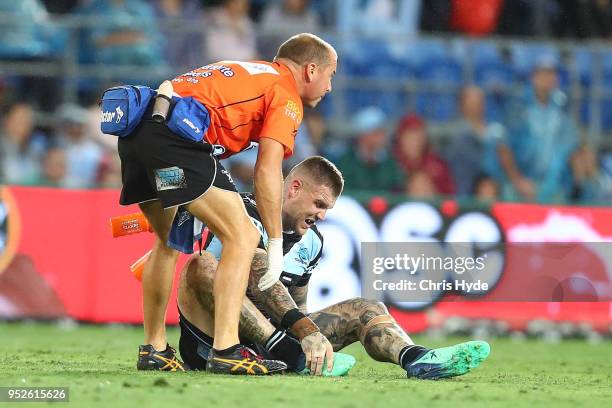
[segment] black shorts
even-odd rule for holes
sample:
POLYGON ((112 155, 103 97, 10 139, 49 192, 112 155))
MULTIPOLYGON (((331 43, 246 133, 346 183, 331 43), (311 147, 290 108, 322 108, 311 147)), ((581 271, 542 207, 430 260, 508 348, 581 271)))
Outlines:
POLYGON ((120 205, 127 205, 159 199, 163 207, 167 208, 188 203, 198 198, 213 186, 236 193, 236 189, 229 173, 212 154, 213 147, 207 143, 190 141, 174 134, 163 124, 144 119, 129 137, 119 138, 118 147, 121 164, 123 186, 120 201, 120 205))
MULTIPOLYGON (((181 357, 184 363, 192 370, 205 370, 207 361, 213 346, 213 338, 205 334, 193 324, 187 320, 179 309, 179 324, 180 328, 179 351, 181 357)), ((263 347, 257 344, 250 344, 247 340, 241 339, 241 344, 251 348, 258 354, 270 359, 271 357, 263 347)))
POLYGON ((179 322, 180 328, 179 351, 183 362, 192 370, 205 370, 208 358, 213 346, 213 338, 207 335, 186 319, 179 310, 179 322))

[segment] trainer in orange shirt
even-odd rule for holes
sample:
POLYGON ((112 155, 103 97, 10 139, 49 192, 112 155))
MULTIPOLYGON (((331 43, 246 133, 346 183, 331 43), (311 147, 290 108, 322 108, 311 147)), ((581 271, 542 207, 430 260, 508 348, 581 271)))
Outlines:
MULTIPOLYGON (((303 105, 315 107, 331 88, 331 79, 336 71, 337 55, 333 47, 315 35, 303 33, 292 37, 281 45, 273 63, 224 61, 199 68, 173 79, 174 92, 184 97, 192 96, 207 107, 212 121, 203 142, 187 140, 171 132, 166 125, 146 119, 128 137, 119 139, 123 186, 120 203, 124 205, 138 203, 156 233, 155 245, 142 274, 145 345, 140 346, 137 368, 156 370, 183 370, 172 348, 166 343, 165 318, 178 252, 167 246, 167 238, 178 206, 182 205, 197 218, 204 222, 223 244, 221 258, 216 271, 213 292, 215 304, 214 345, 208 368, 214 372, 238 374, 266 374, 280 371, 286 367, 282 362, 258 359, 249 349, 240 346, 238 336, 238 321, 252 259, 260 238, 259 233, 250 221, 228 173, 218 161, 219 153, 226 157, 248 148, 252 142, 260 143, 255 169, 255 191, 258 209, 269 238, 267 271, 258 284, 264 290, 272 286, 281 275, 283 262, 281 210, 282 198, 282 159, 291 155, 294 145, 294 138, 302 118, 303 105)), ((320 353, 312 358, 323 360, 326 351, 322 346, 320 353)), ((304 331, 319 329, 315 327, 305 327, 304 331)))
POLYGON ((286 157, 292 153, 296 133, 302 119, 302 102, 292 73, 288 66, 277 61, 272 63, 260 61, 252 62, 223 61, 205 66, 182 75, 172 81, 175 93, 183 97, 192 96, 206 106, 211 116, 211 126, 205 136, 207 142, 223 147, 223 159, 250 147, 251 142, 259 142, 261 136, 276 140, 284 146, 286 157))

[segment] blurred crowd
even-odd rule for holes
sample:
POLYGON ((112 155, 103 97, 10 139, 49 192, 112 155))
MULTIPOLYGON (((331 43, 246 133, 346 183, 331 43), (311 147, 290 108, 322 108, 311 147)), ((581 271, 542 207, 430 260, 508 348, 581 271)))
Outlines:
POLYGON ((459 116, 432 137, 430 127, 420 115, 409 112, 397 121, 391 121, 379 107, 371 106, 356 112, 352 118, 350 136, 344 141, 325 131, 325 122, 319 114, 313 113, 305 117, 305 127, 301 130, 302 142, 312 144, 306 151, 321 154, 333 160, 345 174, 347 189, 405 193, 414 198, 429 199, 445 196, 493 201, 497 200, 535 202, 603 202, 612 198, 612 174, 598 158, 595 150, 581 137, 579 129, 564 109, 565 97, 557 88, 558 80, 555 68, 548 60, 544 60, 536 65, 523 92, 510 103, 499 121, 488 120, 485 115, 486 99, 483 90, 474 85, 465 85, 459 95, 459 116))
MULTIPOLYGON (((51 63, 63 60, 63 51, 76 37, 79 64, 127 65, 141 69, 166 69, 175 74, 209 62, 226 59, 245 60, 272 58, 280 41, 297 32, 355 34, 412 35, 420 33, 453 32, 475 36, 498 35, 565 38, 610 38, 612 34, 612 1, 602 0, 426 0, 249 0, 26 0, 0 2, 0 63, 51 63), (53 23, 58 16, 101 22, 77 27, 71 33, 53 23)), ((336 163, 345 175, 347 189, 405 194, 420 199, 451 197, 493 200, 571 203, 600 202, 612 198, 612 155, 591 146, 580 125, 567 112, 567 97, 559 88, 559 61, 541 57, 531 68, 521 88, 494 119, 485 114, 489 100, 481 86, 465 82, 457 98, 457 112, 442 128, 431 124, 429 118, 406 107, 401 115, 391 115, 375 103, 350 112, 349 122, 340 129, 331 125, 333 118, 318 111, 307 111, 296 141, 296 152, 288 166, 312 154, 322 154, 336 163)), ((64 103, 58 78, 41 74, 28 76, 8 75, 4 69, 0 76, 0 183, 75 188, 113 188, 122 185, 115 138, 100 134, 97 99, 108 82, 87 80, 78 82, 79 98, 75 103, 64 103)), ((252 189, 254 150, 229 159, 226 163, 241 190, 252 189)), ((125 83, 141 82, 137 71, 132 78, 125 78, 125 83)))

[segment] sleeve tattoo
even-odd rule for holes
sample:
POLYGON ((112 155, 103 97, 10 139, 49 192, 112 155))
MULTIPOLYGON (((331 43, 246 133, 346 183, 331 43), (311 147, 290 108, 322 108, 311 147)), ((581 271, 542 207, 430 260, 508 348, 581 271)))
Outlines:
POLYGON ((297 306, 302 313, 307 314, 307 301, 308 285, 303 286, 294 286, 288 289, 291 296, 295 302, 297 306))
POLYGON ((262 276, 267 270, 267 255, 263 252, 258 251, 254 257, 251 266, 251 272, 249 275, 249 292, 251 299, 255 305, 269 315, 276 324, 279 324, 286 312, 297 307, 296 303, 285 286, 279 281, 274 284, 271 288, 263 291, 259 289, 257 284, 262 276))

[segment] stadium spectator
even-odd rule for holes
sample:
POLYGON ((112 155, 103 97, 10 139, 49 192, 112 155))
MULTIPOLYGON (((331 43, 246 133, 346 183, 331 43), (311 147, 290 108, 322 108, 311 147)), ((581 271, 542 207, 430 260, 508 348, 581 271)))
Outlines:
POLYGON ((249 0, 225 0, 221 6, 215 8, 208 16, 206 46, 208 60, 217 61, 229 59, 232 60, 252 60, 257 58, 256 36, 253 22, 248 15, 249 5, 249 0))
POLYGON ((418 29, 421 6, 421 0, 368 0, 362 1, 346 0, 339 2, 338 30, 345 33, 354 32, 359 32, 367 34, 400 34, 409 36, 413 36, 418 33, 418 29))
POLYGON ((485 116, 485 100, 483 91, 476 86, 467 86, 462 91, 460 97, 460 104, 461 118, 449 127, 452 131, 451 139, 447 157, 452 170, 453 177, 456 182, 457 194, 461 196, 467 196, 471 194, 478 176, 484 174, 500 180, 503 175, 498 155, 498 145, 504 137, 505 131, 504 127, 498 123, 487 123, 485 116))
POLYGON ((393 144, 393 152, 399 164, 409 177, 414 173, 419 172, 423 172, 431 179, 434 184, 436 193, 440 195, 450 195, 455 193, 455 186, 447 164, 443 159, 434 152, 428 140, 424 122, 419 116, 412 114, 408 114, 401 119, 398 125, 393 144))
POLYGON ((303 126, 307 128, 310 140, 318 154, 322 156, 325 148, 324 145, 329 137, 327 124, 324 117, 319 111, 309 110, 304 112, 303 126))
POLYGON ((336 3, 328 0, 310 0, 310 5, 311 9, 316 13, 321 24, 325 29, 333 29, 336 27, 337 23, 338 8, 336 3))
POLYGON ((585 202, 601 199, 603 179, 598 168, 597 156, 595 151, 586 144, 582 144, 573 154, 570 161, 572 170, 573 180, 572 188, 570 197, 572 201, 585 202))
POLYGON ((56 36, 60 33, 52 25, 44 4, 38 0, 23 0, 19 1, 6 1, 0 2, 0 13, 7 15, 1 19, 2 36, 0 36, 0 58, 19 59, 35 59, 46 58, 56 55, 61 48, 60 44, 56 42, 60 39, 56 36))
POLYGON ((480 174, 482 175, 477 176, 474 182, 473 191, 473 197, 481 201, 491 202, 495 201, 499 199, 499 185, 497 181, 491 177, 485 174, 480 174))
POLYGON ((66 186, 70 188, 91 188, 96 186, 100 165, 101 165, 104 153, 101 147, 87 135, 86 128, 88 111, 85 109, 76 105, 67 104, 60 107, 56 113, 59 123, 56 135, 57 140, 66 151, 67 165, 66 186))
POLYGON ((97 181, 97 187, 102 188, 119 188, 122 186, 121 171, 121 165, 118 154, 111 154, 107 153, 104 156, 100 166, 97 181))
POLYGON ((42 172, 39 180, 32 184, 50 187, 66 187, 66 176, 67 172, 66 153, 63 149, 57 146, 52 146, 45 153, 42 162, 42 172))
POLYGON ((503 194, 504 199, 513 200, 520 199, 532 201, 554 201, 567 199, 571 188, 570 159, 577 147, 577 130, 573 121, 564 110, 567 100, 565 94, 558 90, 558 79, 556 61, 549 56, 544 55, 538 60, 532 74, 531 81, 532 85, 525 95, 511 104, 506 121, 508 132, 507 148, 501 148, 501 164, 510 183, 506 183, 503 194))
POLYGON ((159 67, 164 65, 163 48, 164 40, 158 29, 158 25, 152 6, 143 0, 92 0, 78 8, 76 12, 82 15, 101 20, 98 24, 88 26, 84 33, 86 46, 81 49, 88 53, 81 56, 82 62, 91 62, 112 65, 134 65, 146 67, 159 67))
POLYGON ((265 57, 273 56, 277 50, 271 47, 276 44, 281 43, 284 38, 303 32, 307 32, 316 33, 320 31, 319 16, 310 9, 310 0, 283 0, 282 3, 274 2, 269 2, 264 12, 260 24, 260 28, 265 39, 261 44, 260 50, 265 57))
POLYGON ((407 177, 406 188, 406 194, 412 198, 428 200, 434 199, 438 194, 436 187, 431 177, 423 171, 417 171, 412 173, 407 177))
POLYGON ((470 35, 479 36, 486 35, 495 31, 500 13, 503 5, 503 0, 453 0, 452 4, 451 25, 454 30, 470 35))
MULTIPOLYGON (((101 109, 97 102, 96 103, 87 107, 86 133, 107 153, 118 154, 117 144, 119 142, 117 137, 107 135, 101 132, 100 121, 101 109)), ((98 96, 102 93, 100 92, 98 96)))
MULTIPOLYGON (((38 0, 23 0, 19 1, 0 1, 0 12, 2 16, 0 22, 0 59, 4 60, 24 62, 49 62, 59 59, 66 39, 66 33, 52 24, 44 4, 38 0)), ((16 86, 18 94, 26 96, 29 102, 46 110, 51 110, 57 102, 57 83, 51 78, 43 76, 19 76, 16 86)))
POLYGON ((201 3, 197 0, 156 0, 153 4, 155 14, 159 22, 160 31, 165 40, 164 52, 164 56, 169 65, 174 69, 185 67, 191 68, 202 65, 204 58, 203 46, 204 38, 201 31, 204 26, 204 18, 201 3))
POLYGON ((47 141, 46 136, 34 129, 34 109, 29 103, 16 103, 8 107, 4 115, 0 132, 0 181, 9 184, 33 184, 39 179, 41 158, 46 148, 47 141))
POLYGON ((310 142, 316 155, 321 155, 327 158, 333 162, 336 162, 338 158, 344 154, 346 150, 346 141, 339 137, 334 137, 330 130, 327 122, 323 115, 318 111, 312 110, 307 110, 304 114, 302 125, 307 130, 310 142))
POLYGON ((385 126, 387 122, 387 117, 378 107, 370 107, 357 112, 353 119, 353 131, 356 141, 349 146, 342 156, 337 159, 336 164, 343 174, 345 179, 345 188, 351 190, 362 190, 401 191, 405 177, 402 171, 390 153, 385 126))

